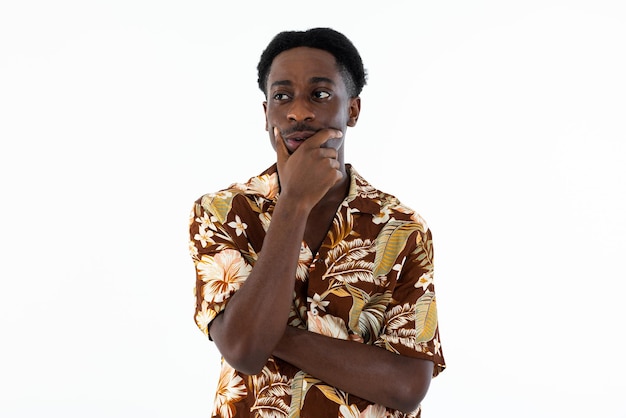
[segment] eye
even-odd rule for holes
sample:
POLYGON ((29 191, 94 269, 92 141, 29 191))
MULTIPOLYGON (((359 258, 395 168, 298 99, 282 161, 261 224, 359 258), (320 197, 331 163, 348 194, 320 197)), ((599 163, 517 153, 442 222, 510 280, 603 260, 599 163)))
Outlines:
POLYGON ((274 101, 281 101, 286 100, 290 97, 285 93, 276 93, 272 96, 274 101))
POLYGON ((317 90, 314 94, 314 97, 317 99, 327 99, 331 97, 331 95, 329 92, 322 90, 318 91, 317 90))

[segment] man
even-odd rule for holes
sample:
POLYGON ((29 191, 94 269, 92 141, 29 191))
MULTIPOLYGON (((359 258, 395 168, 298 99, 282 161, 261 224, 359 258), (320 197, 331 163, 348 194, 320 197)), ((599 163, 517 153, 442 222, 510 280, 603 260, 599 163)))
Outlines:
POLYGON ((343 35, 331 29, 319 28, 301 32, 283 32, 277 35, 263 52, 258 66, 259 86, 265 95, 266 128, 277 156, 276 164, 247 182, 197 199, 190 218, 191 253, 196 267, 196 324, 214 341, 223 357, 213 417, 417 417, 432 376, 446 368, 440 347, 434 289, 431 234, 422 218, 395 198, 370 186, 351 166, 343 163, 346 129, 356 125, 361 108, 360 93, 366 81, 362 61, 354 45, 343 35))

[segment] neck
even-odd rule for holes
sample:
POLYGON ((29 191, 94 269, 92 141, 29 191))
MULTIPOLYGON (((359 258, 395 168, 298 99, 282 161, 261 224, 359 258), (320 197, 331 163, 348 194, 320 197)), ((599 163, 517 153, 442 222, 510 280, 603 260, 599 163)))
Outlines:
POLYGON ((334 217, 339 207, 349 192, 350 178, 346 171, 345 166, 343 166, 343 176, 342 180, 330 189, 326 194, 312 209, 309 215, 303 239, 307 244, 314 255, 318 253, 317 252, 328 233, 329 229, 332 225, 334 217))
POLYGON ((347 171, 345 164, 342 164, 342 180, 332 187, 320 201, 316 206, 316 208, 325 208, 331 206, 335 209, 346 197, 348 195, 350 183, 350 177, 347 171))

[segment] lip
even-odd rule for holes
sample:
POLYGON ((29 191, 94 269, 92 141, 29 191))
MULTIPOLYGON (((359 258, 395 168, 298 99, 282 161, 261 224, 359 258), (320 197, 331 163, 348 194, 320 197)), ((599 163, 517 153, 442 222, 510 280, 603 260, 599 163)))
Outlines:
POLYGON ((288 134, 283 137, 288 149, 293 152, 305 141, 316 133, 315 131, 310 131, 296 131, 288 134))
POLYGON ((312 136, 317 132, 313 131, 296 131, 284 136, 284 139, 289 140, 297 141, 298 139, 305 140, 312 136))

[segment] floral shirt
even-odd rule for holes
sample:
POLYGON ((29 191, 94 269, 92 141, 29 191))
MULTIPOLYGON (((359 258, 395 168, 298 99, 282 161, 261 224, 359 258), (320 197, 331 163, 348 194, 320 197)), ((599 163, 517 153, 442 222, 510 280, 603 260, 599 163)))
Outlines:
MULTIPOLYGON (((329 336, 374 345, 398 354, 434 361, 434 377, 445 368, 439 337, 435 292, 433 282, 433 251, 431 233, 423 219, 392 196, 375 189, 348 165, 351 181, 348 195, 338 209, 333 222, 317 254, 313 256, 306 243, 302 243, 296 276, 294 297, 289 325, 329 336)), ((211 321, 227 307, 230 298, 244 283, 256 261, 279 195, 276 165, 243 184, 235 184, 224 190, 203 196, 196 201, 190 217, 190 250, 196 269, 196 301, 195 322, 208 337, 211 321)), ((223 360, 212 416, 225 418, 236 417, 420 417, 420 408, 407 414, 377 405, 335 388, 277 358, 271 357, 260 374, 251 376, 238 372, 223 360)))

